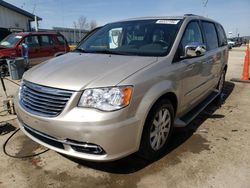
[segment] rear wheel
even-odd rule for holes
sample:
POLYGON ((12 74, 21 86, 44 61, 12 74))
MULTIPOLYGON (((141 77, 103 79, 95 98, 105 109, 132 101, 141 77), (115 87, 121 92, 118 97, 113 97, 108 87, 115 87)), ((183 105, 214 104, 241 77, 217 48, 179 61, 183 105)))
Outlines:
POLYGON ((174 114, 174 110, 173 106, 169 100, 163 99, 156 103, 152 108, 149 114, 145 123, 143 132, 141 142, 139 153, 142 157, 149 160, 153 160, 156 159, 166 150, 167 144, 171 135, 173 127, 174 114))

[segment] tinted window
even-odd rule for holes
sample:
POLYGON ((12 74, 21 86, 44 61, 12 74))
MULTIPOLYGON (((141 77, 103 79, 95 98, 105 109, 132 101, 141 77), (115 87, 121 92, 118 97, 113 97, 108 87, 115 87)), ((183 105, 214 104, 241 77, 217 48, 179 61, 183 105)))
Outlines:
POLYGON ((217 35, 216 31, 215 26, 213 23, 207 22, 202 22, 202 23, 204 30, 206 40, 207 44, 207 50, 210 50, 218 48, 218 42, 217 35))
POLYGON ((51 37, 52 36, 46 35, 42 35, 41 37, 40 35, 40 40, 41 46, 48 46, 53 45, 53 41, 51 37))
POLYGON ((64 44, 66 43, 63 37, 61 36, 57 36, 57 37, 59 44, 65 45, 64 44))
POLYGON ((199 26, 198 22, 192 22, 190 23, 189 23, 182 38, 179 49, 180 49, 180 56, 184 56, 184 50, 186 45, 193 43, 203 43, 203 40, 201 30, 199 26))
POLYGON ((30 36, 26 37, 24 41, 27 46, 30 47, 38 47, 39 45, 38 36, 30 36))
POLYGON ((215 26, 217 27, 219 42, 219 46, 223 46, 227 45, 227 38, 224 30, 222 26, 218 24, 215 26))

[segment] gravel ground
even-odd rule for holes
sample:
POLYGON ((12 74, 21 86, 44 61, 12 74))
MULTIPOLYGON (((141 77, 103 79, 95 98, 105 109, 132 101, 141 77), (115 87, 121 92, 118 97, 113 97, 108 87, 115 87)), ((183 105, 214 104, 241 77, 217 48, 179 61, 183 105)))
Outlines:
MULTIPOLYGON (((16 157, 38 154, 34 157, 20 159, 6 156, 3 152, 2 146, 8 137, 13 133, 17 126, 16 120, 10 120, 16 116, 2 116, 5 114, 0 112, 0 122, 8 121, 10 124, 4 127, 0 127, 0 170, 0 187, 5 188, 20 187, 18 188, 34 187, 38 188, 47 187, 85 187, 89 188, 94 187, 127 187, 131 188, 136 187, 186 187, 215 187, 236 188, 240 187, 245 188, 250 186, 250 115, 249 111, 250 101, 250 84, 231 82, 230 78, 241 78, 241 74, 244 57, 244 47, 230 51, 229 65, 225 90, 224 102, 220 104, 214 102, 207 107, 198 117, 185 128, 177 129, 174 133, 169 149, 163 157, 157 161, 150 163, 132 155, 124 159, 115 162, 105 163, 93 163, 69 158, 47 149, 32 141, 28 138, 20 131, 12 137, 7 145, 6 149, 8 153, 16 157)), ((13 83, 6 81, 8 93, 14 94, 17 88, 13 83)), ((0 101, 4 100, 4 95, 1 87, 0 92, 0 101)))

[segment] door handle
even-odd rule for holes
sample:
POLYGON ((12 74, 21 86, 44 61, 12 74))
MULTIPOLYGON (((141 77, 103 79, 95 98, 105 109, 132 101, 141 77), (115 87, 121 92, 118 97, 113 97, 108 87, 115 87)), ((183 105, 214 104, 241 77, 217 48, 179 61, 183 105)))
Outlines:
POLYGON ((210 60, 203 61, 202 64, 209 64, 213 63, 213 59, 208 59, 210 60))
POLYGON ((192 70, 194 68, 195 64, 191 64, 187 65, 186 71, 192 70))

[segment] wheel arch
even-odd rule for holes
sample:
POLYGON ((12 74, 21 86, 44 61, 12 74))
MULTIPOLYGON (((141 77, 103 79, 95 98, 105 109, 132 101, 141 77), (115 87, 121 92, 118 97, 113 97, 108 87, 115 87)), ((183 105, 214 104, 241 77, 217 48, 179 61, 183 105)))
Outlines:
POLYGON ((178 99, 178 90, 175 88, 179 86, 174 86, 174 83, 170 81, 166 80, 165 80, 156 84, 147 91, 144 96, 141 100, 139 107, 137 108, 137 112, 136 112, 139 119, 141 119, 140 128, 138 135, 137 146, 139 150, 139 147, 141 142, 143 130, 145 125, 145 123, 148 118, 149 114, 153 107, 158 102, 163 99, 167 99, 172 103, 174 110, 174 115, 177 114, 178 110, 178 104, 179 106, 178 99))
POLYGON ((176 94, 174 92, 170 92, 170 91, 166 93, 161 96, 155 101, 154 105, 152 105, 151 110, 153 106, 161 100, 164 99, 168 99, 171 103, 173 106, 174 110, 174 114, 176 114, 177 111, 178 101, 176 94))
MULTIPOLYGON (((164 99, 168 99, 165 102, 169 103, 167 104, 171 103, 171 106, 173 106, 173 111, 174 109, 173 116, 172 123, 174 123, 174 119, 177 109, 178 104, 178 100, 176 95, 174 92, 170 91, 167 92, 158 97, 158 99, 154 101, 154 102, 151 106, 149 111, 148 109, 148 112, 145 117, 145 120, 142 127, 141 132, 138 150, 137 154, 140 156, 142 156, 147 159, 148 157, 144 150, 148 147, 145 146, 145 138, 148 138, 148 125, 152 125, 151 124, 147 124, 147 122, 153 120, 149 118, 152 118, 152 113, 155 113, 155 106, 157 109, 157 105, 163 104, 158 102, 164 102, 164 101, 164 99)), ((174 124, 172 124, 172 129, 171 127, 169 131, 170 133, 170 137, 174 126, 174 124)), ((165 146, 165 143, 164 144, 165 146)))

